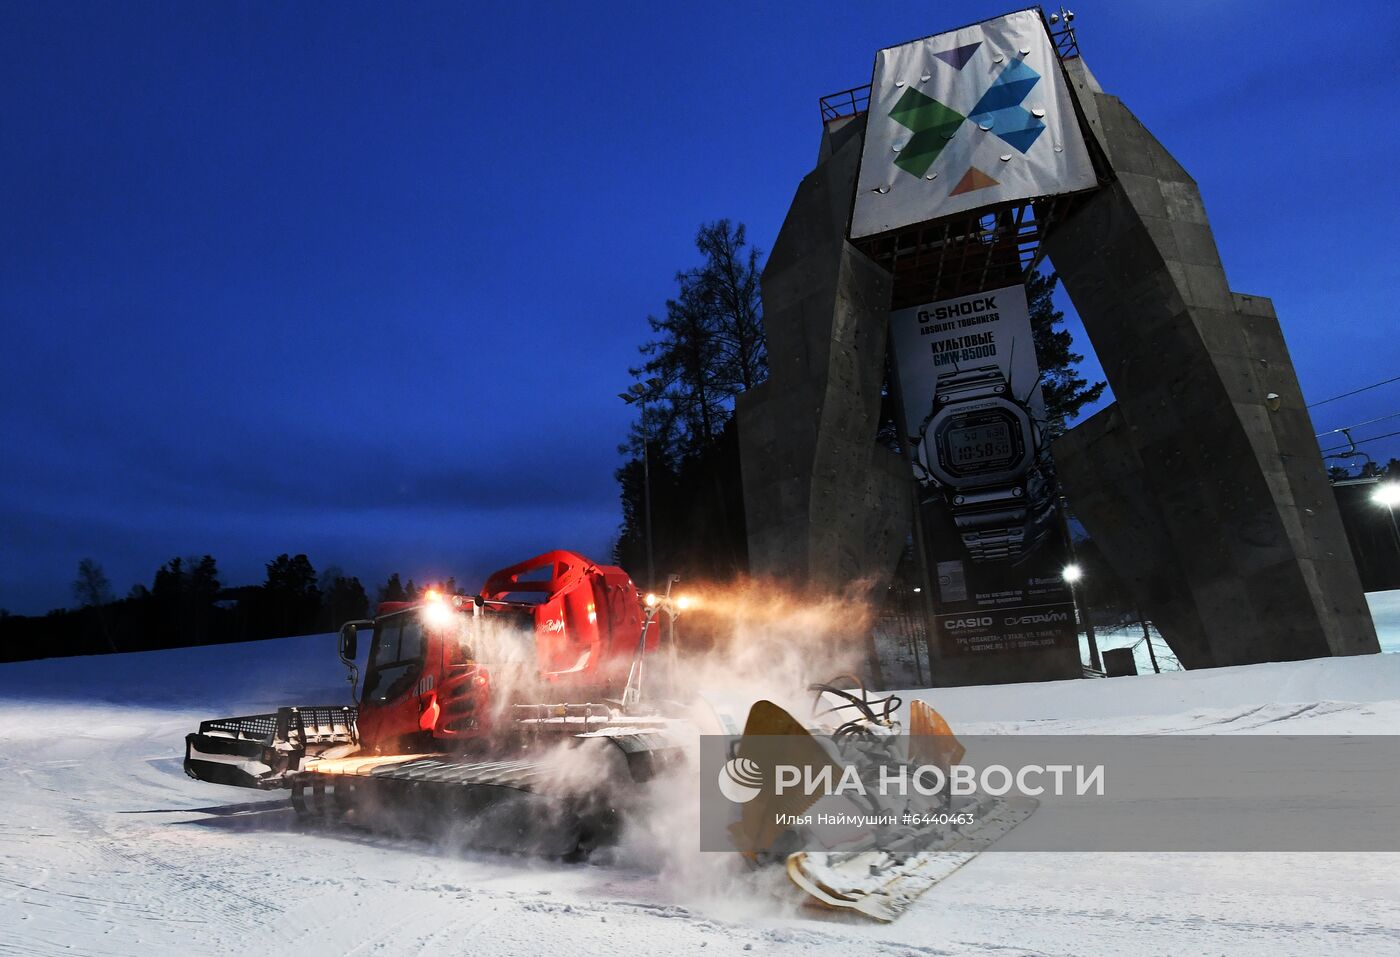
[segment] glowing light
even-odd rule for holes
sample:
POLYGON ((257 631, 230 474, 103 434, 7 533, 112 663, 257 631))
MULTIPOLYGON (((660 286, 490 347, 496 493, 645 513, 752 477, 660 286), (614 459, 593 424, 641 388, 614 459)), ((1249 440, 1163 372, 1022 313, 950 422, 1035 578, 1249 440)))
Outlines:
POLYGON ((1391 481, 1378 484, 1371 497, 1376 504, 1389 508, 1393 508, 1400 504, 1400 482, 1391 481))
POLYGON ((424 595, 424 600, 431 602, 437 602, 441 601, 443 596, 435 589, 430 588, 425 590, 424 595))
POLYGON ((1070 564, 1065 566, 1062 572, 1062 576, 1065 581, 1071 584, 1075 583, 1083 578, 1083 571, 1081 567, 1076 564, 1070 564))
POLYGON ((441 628, 451 623, 454 616, 453 610, 445 603, 438 601, 433 601, 423 607, 423 619, 430 627, 441 628))
POLYGON ((649 607, 655 607, 658 601, 658 596, 653 593, 650 593, 645 596, 645 604, 649 607))
POLYGON ((922 590, 921 587, 914 587, 912 592, 916 594, 921 593, 922 590))
POLYGON ((682 595, 677 597, 675 603, 678 610, 684 611, 693 606, 693 599, 688 595, 682 595))

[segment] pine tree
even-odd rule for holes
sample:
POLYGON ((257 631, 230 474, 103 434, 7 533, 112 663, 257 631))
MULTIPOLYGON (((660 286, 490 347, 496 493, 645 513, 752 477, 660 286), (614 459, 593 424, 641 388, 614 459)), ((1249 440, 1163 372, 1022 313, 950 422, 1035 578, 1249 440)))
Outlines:
POLYGON ((321 596, 314 568, 305 554, 290 555, 283 553, 266 565, 267 578, 263 586, 264 594, 272 615, 271 621, 278 635, 302 634, 315 626, 321 607, 321 596))
POLYGON ((395 572, 390 575, 385 585, 381 586, 378 591, 378 602, 402 602, 408 600, 399 573, 395 572))
POLYGON ((190 557, 185 560, 186 572, 182 599, 184 620, 190 633, 187 637, 196 644, 205 644, 209 639, 215 611, 214 603, 218 598, 221 589, 216 562, 210 554, 198 558, 190 557))
POLYGON ((187 590, 195 601, 202 604, 212 604, 217 598, 221 588, 216 561, 211 555, 207 554, 197 559, 187 559, 189 570, 186 586, 187 590))
POLYGON ((664 318, 647 317, 654 338, 639 348, 646 361, 630 371, 634 376, 656 381, 656 398, 648 404, 648 420, 634 435, 634 443, 640 449, 639 433, 666 446, 672 439, 680 455, 694 453, 712 443, 728 419, 736 395, 765 379, 767 366, 759 292, 761 252, 747 244, 745 227, 722 219, 699 227, 695 243, 704 260, 700 266, 677 272, 678 295, 667 302, 664 318))
POLYGON ((712 345, 718 352, 715 363, 717 386, 731 398, 761 383, 767 377, 767 353, 762 321, 760 250, 747 244, 745 225, 732 226, 726 218, 701 227, 696 240, 697 249, 706 257, 704 266, 688 274, 707 310, 714 317, 712 345))
POLYGON ((358 578, 337 574, 322 586, 322 597, 324 608, 323 626, 328 630, 334 630, 347 621, 367 618, 369 610, 369 600, 364 588, 358 578))
POLYGON ((156 571, 151 592, 157 602, 168 605, 178 603, 184 593, 186 582, 186 575, 183 559, 177 557, 172 559, 156 571))
POLYGON ((267 576, 264 587, 280 594, 298 598, 306 598, 320 593, 314 568, 305 554, 290 555, 283 553, 266 565, 267 576))
POLYGON ((1084 355, 1072 351, 1072 338, 1069 331, 1058 328, 1064 321, 1064 313, 1054 307, 1053 293, 1058 281, 1057 273, 1044 274, 1037 272, 1027 278, 1026 289, 1035 347, 1041 375, 1040 382, 1046 410, 1047 430, 1052 438, 1065 432, 1066 422, 1074 418, 1082 407, 1098 400, 1106 389, 1106 383, 1100 382, 1090 385, 1079 373, 1077 367, 1084 355))
POLYGON ((151 615, 150 624, 157 647, 177 647, 187 643, 188 629, 186 591, 188 577, 184 559, 177 557, 171 559, 157 570, 151 590, 151 615))
POLYGON ((615 474, 621 493, 623 519, 614 549, 614 560, 632 569, 644 568, 646 549, 645 489, 642 456, 645 447, 651 469, 652 533, 658 570, 712 568, 732 572, 744 564, 743 517, 737 494, 740 478, 731 418, 735 396, 766 379, 767 361, 759 286, 762 253, 748 244, 745 227, 723 219, 700 226, 694 243, 703 260, 699 266, 676 273, 678 294, 667 302, 664 318, 647 317, 654 338, 639 348, 646 361, 630 372, 651 386, 644 417, 632 426, 628 442, 618 449, 627 458, 615 474))

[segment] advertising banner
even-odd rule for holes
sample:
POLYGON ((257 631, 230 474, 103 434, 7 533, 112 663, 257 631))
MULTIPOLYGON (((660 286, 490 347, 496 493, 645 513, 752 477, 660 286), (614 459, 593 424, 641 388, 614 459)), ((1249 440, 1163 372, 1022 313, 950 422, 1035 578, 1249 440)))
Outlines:
POLYGON ((905 417, 904 434, 911 450, 924 522, 928 565, 934 581, 935 627, 943 656, 1078 648, 1073 596, 1062 577, 1067 555, 1057 487, 1044 430, 1045 411, 1025 288, 1019 284, 895 311, 890 316, 890 333, 905 417))
POLYGON ((880 51, 876 57, 866 133, 851 226, 851 238, 860 238, 994 204, 1077 191, 1093 187, 1097 182, 1054 47, 1038 10, 1026 10, 880 51))

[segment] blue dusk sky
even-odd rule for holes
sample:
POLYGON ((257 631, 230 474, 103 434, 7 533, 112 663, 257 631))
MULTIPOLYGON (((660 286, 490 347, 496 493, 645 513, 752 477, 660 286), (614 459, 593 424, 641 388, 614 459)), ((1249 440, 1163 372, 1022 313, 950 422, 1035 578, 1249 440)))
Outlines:
MULTIPOLYGON (((613 473, 632 412, 616 398, 679 269, 693 265, 696 226, 722 216, 747 223, 752 241, 767 250, 819 143, 818 96, 867 82, 876 49, 1004 12, 1015 4, 717 3, 94 3, 0 2, 0 436, 0 607, 28 615, 72 603, 69 585, 83 556, 103 564, 119 596, 174 555, 213 553, 227 583, 255 583, 278 552, 306 552, 318 568, 337 564, 372 587, 394 569, 419 580, 454 575, 473 586, 492 568, 561 545, 605 558, 620 517, 613 473)), ((1106 89, 1122 98, 1199 180, 1234 289, 1273 297, 1310 402, 1400 374, 1396 232, 1400 22, 1391 3, 1111 2, 1077 6, 1081 50, 1106 89)), ((1314 410, 1318 432, 1400 411, 1399 383, 1314 410)), ((1365 446, 1379 461, 1400 453, 1395 438, 1365 446)), ((1400 430, 1394 418, 1359 430, 1361 436, 1400 430)))

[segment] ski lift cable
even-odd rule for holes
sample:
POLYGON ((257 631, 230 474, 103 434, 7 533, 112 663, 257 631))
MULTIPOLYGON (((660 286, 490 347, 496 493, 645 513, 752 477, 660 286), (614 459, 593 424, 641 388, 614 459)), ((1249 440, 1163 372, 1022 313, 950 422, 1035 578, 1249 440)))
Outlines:
POLYGON ((1395 418, 1400 416, 1400 411, 1398 411, 1359 423, 1340 428, 1329 430, 1322 433, 1318 433, 1314 436, 1319 438, 1335 434, 1344 433, 1349 430, 1358 428, 1379 422, 1395 418))
POLYGON ((1346 445, 1338 446, 1321 450, 1324 454, 1332 452, 1347 450, 1362 445, 1392 437, 1400 436, 1400 431, 1397 431, 1381 435, 1358 440, 1346 445))
POLYGON ((1391 378, 1348 392, 1313 403, 1308 404, 1306 408, 1312 408, 1355 395, 1385 385, 1395 382, 1400 381, 1400 374, 1391 378))

